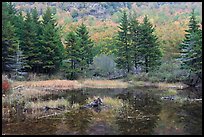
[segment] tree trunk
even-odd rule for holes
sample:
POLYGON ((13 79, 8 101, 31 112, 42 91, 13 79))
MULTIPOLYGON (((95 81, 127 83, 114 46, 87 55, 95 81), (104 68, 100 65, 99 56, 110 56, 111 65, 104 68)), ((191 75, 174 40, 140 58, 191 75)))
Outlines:
POLYGON ((148 66, 147 57, 145 57, 145 65, 146 73, 148 73, 148 66))

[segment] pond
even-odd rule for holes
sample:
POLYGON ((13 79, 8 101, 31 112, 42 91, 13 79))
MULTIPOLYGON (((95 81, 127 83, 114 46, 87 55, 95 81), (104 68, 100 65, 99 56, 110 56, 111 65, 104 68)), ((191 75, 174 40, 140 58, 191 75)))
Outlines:
MULTIPOLYGON (((200 90, 189 89, 181 90, 168 89, 146 88, 133 88, 117 89, 94 89, 88 88, 62 92, 58 94, 54 94, 43 96, 40 101, 66 99, 69 105, 67 108, 57 115, 46 116, 46 112, 43 111, 45 117, 37 118, 28 117, 28 114, 19 112, 8 121, 3 121, 2 126, 2 134, 35 135, 102 135, 173 135, 177 134, 186 135, 202 135, 202 101, 195 101, 193 100, 202 98, 202 91, 200 90), (99 96, 103 101, 103 105, 99 107, 95 108, 80 109, 80 107, 92 101, 99 96), (174 96, 174 99, 161 99, 165 96, 174 96)), ((49 110, 54 112, 54 110, 49 110)))

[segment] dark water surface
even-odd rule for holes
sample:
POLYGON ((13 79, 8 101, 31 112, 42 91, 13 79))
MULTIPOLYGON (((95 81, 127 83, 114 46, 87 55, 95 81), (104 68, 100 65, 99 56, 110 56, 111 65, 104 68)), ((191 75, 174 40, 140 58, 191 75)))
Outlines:
POLYGON ((11 120, 2 123, 2 134, 7 134, 50 135, 71 135, 75 134, 84 135, 82 134, 95 135, 99 134, 108 135, 116 134, 115 135, 127 134, 132 135, 166 135, 164 134, 173 135, 177 134, 186 135, 202 135, 202 101, 191 101, 194 99, 202 98, 202 91, 192 89, 180 90, 175 91, 168 94, 168 90, 161 90, 154 88, 145 88, 137 89, 139 88, 117 89, 86 89, 68 91, 55 95, 48 95, 41 98, 41 100, 56 100, 59 98, 67 99, 71 106, 77 105, 80 106, 84 105, 92 99, 99 97, 103 99, 104 105, 99 108, 87 109, 81 109, 78 107, 70 107, 68 111, 59 115, 38 119, 26 118, 18 120, 11 120), (174 100, 162 100, 161 97, 172 95, 177 98, 174 100))

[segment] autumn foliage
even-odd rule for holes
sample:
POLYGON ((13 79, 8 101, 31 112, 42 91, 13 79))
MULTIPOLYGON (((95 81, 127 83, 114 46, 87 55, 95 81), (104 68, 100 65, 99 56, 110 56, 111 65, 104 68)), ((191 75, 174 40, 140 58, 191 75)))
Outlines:
POLYGON ((2 82, 2 92, 5 93, 9 91, 10 89, 10 85, 8 81, 9 80, 5 80, 3 81, 2 82))
POLYGON ((11 82, 10 84, 9 79, 3 76, 2 77, 2 93, 4 94, 8 92, 9 90, 10 92, 11 86, 11 82))

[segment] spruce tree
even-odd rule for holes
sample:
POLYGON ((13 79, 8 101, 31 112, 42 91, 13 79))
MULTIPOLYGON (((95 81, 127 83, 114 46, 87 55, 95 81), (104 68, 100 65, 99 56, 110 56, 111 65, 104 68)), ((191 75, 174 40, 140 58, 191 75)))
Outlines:
POLYGON ((132 59, 134 63, 134 67, 137 68, 139 66, 140 62, 140 55, 141 57, 139 50, 138 51, 140 43, 141 42, 140 37, 140 35, 142 35, 140 31, 141 31, 140 29, 140 25, 137 19, 136 20, 136 15, 135 13, 132 15, 130 15, 130 19, 129 23, 130 29, 129 28, 130 32, 130 42, 132 46, 132 51, 131 49, 132 55, 133 53, 132 59))
POLYGON ((34 33, 37 36, 33 37, 34 44, 33 42, 34 45, 33 52, 32 64, 33 62, 32 70, 33 72, 37 72, 37 73, 41 72, 42 68, 42 66, 43 62, 42 57, 44 53, 42 51, 42 47, 40 43, 40 38, 42 34, 42 25, 39 21, 39 16, 36 8, 33 8, 31 12, 33 29, 34 33))
POLYGON ((182 65, 181 63, 181 68, 184 69, 185 69, 190 71, 190 77, 191 73, 194 74, 198 75, 200 78, 202 74, 202 31, 203 30, 199 29, 198 21, 197 23, 195 15, 194 10, 192 10, 190 19, 188 27, 188 29, 184 31, 186 31, 185 38, 181 44, 180 45, 180 58, 182 65))
POLYGON ((60 33, 55 20, 54 20, 49 7, 48 7, 46 11, 43 15, 42 34, 40 38, 39 44, 41 45, 42 51, 42 57, 41 57, 43 61, 42 66, 43 72, 47 73, 50 75, 51 73, 56 71, 61 65, 64 53, 64 48, 61 41, 60 37, 60 33))
POLYGON ((131 61, 132 56, 131 52, 131 48, 129 36, 130 36, 129 33, 129 25, 127 15, 125 11, 124 10, 123 15, 120 22, 120 27, 119 25, 120 31, 117 33, 119 34, 118 37, 118 53, 116 61, 117 62, 117 66, 122 69, 126 69, 128 73, 129 72, 130 72, 132 64, 132 59, 131 61))
POLYGON ((14 25, 11 24, 10 21, 4 22, 4 25, 2 27, 2 71, 5 72, 11 72, 12 70, 12 64, 16 63, 15 62, 12 57, 15 56, 18 44, 19 44, 19 41, 15 33, 15 29, 14 25))
POLYGON ((19 42, 19 40, 15 32, 16 32, 16 28, 13 23, 15 14, 15 9, 14 9, 12 4, 11 3, 3 2, 2 5, 2 71, 5 72, 11 72, 12 70, 12 64, 14 64, 15 63, 12 57, 15 56, 16 52, 19 42))
POLYGON ((81 60, 80 65, 81 63, 80 67, 81 65, 81 70, 84 70, 85 69, 89 67, 87 66, 93 62, 93 42, 92 42, 88 33, 88 31, 85 25, 83 23, 77 28, 76 32, 79 42, 80 52, 81 60))
POLYGON ((35 41, 36 43, 35 39, 37 35, 36 35, 33 24, 32 18, 30 13, 27 13, 26 16, 23 29, 22 36, 22 40, 20 46, 24 55, 25 55, 26 59, 27 61, 28 59, 28 64, 26 69, 31 72, 33 68, 34 64, 33 60, 35 55, 34 51, 36 47, 35 46, 35 41))
POLYGON ((81 53, 79 45, 79 41, 78 38, 74 32, 70 32, 66 35, 65 39, 66 49, 66 58, 68 62, 68 65, 66 69, 67 77, 68 79, 72 79, 72 80, 77 78, 78 75, 81 71, 79 65, 80 67, 81 57, 81 53))
POLYGON ((14 78, 20 80, 24 78, 27 73, 28 72, 25 72, 27 65, 28 59, 27 61, 24 55, 23 55, 21 50, 20 49, 19 45, 18 44, 17 50, 15 55, 11 57, 14 63, 11 65, 12 69, 12 73, 13 72, 15 73, 11 76, 14 78))
POLYGON ((22 14, 22 11, 21 11, 17 14, 16 19, 16 24, 15 22, 16 29, 16 33, 19 39, 19 43, 21 46, 22 41, 24 41, 23 33, 24 27, 24 18, 22 14))
POLYGON ((160 50, 159 45, 157 39, 158 39, 156 35, 154 33, 155 30, 152 25, 149 21, 147 17, 148 16, 145 16, 143 22, 143 24, 141 24, 141 31, 139 40, 140 42, 138 51, 140 52, 142 61, 143 61, 142 63, 145 69, 146 74, 147 73, 151 70, 153 70, 161 64, 161 60, 162 54, 160 50))

